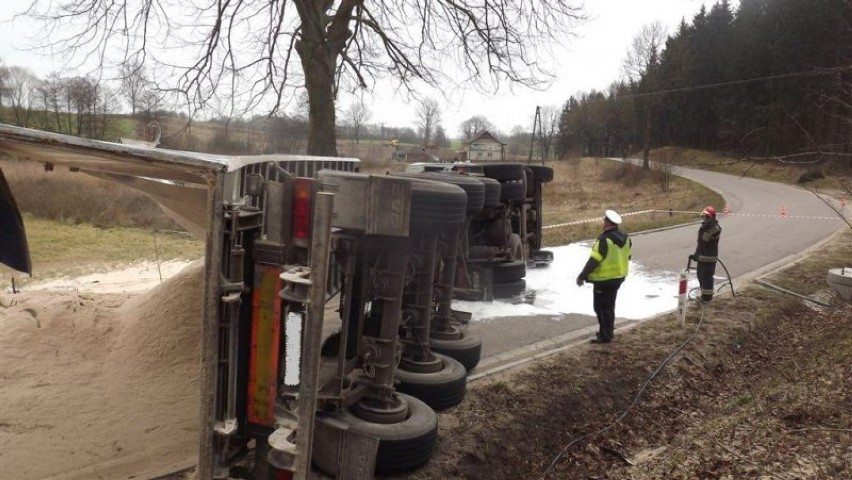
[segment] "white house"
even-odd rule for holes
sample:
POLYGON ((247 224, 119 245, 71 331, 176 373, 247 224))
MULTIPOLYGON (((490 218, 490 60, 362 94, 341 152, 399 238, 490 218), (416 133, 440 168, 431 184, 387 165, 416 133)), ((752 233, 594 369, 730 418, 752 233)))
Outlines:
POLYGON ((464 143, 463 155, 467 161, 483 161, 485 162, 492 161, 496 162, 505 160, 505 148, 506 144, 502 143, 486 130, 478 133, 470 140, 464 143))

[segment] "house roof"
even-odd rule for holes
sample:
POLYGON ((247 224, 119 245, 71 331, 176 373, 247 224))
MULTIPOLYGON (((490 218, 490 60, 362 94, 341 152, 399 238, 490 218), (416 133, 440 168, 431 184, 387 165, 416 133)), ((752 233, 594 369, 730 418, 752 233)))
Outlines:
POLYGON ((470 144, 482 140, 492 140, 501 144, 502 145, 507 145, 496 138, 496 137, 486 130, 483 130, 475 135, 472 139, 463 143, 470 144))

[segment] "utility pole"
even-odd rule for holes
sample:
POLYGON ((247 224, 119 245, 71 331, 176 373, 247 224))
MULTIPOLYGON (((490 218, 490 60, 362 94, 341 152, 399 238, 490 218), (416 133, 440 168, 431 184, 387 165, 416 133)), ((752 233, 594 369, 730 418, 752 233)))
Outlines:
POLYGON ((542 156, 541 139, 543 138, 542 123, 541 119, 540 106, 536 106, 536 108, 533 127, 531 135, 531 142, 528 160, 528 165, 533 163, 533 153, 536 152, 537 159, 536 164, 540 160, 541 164, 545 165, 545 160, 542 156), (538 142, 538 149, 535 148, 538 142))

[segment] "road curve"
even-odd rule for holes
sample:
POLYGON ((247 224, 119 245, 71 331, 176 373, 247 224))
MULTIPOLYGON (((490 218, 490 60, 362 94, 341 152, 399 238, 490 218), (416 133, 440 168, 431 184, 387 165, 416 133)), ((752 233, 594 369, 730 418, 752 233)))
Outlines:
MULTIPOLYGON (((719 256, 734 278, 755 274, 793 255, 800 253, 818 243, 846 225, 823 201, 814 194, 800 187, 708 171, 677 167, 674 173, 713 189, 723 196, 731 213, 727 215, 722 213, 725 205, 716 205, 719 221, 723 229, 719 256)), ((694 251, 697 238, 697 225, 677 228, 634 236, 634 258, 648 268, 678 271, 685 267, 688 255, 694 251)))
MULTIPOLYGON (((722 214, 725 205, 716 205, 723 230, 720 245, 720 258, 728 268, 735 281, 762 273, 821 242, 846 225, 826 204, 812 193, 800 187, 708 171, 677 167, 673 173, 704 185, 720 193, 724 197, 731 214, 722 214), (787 215, 782 216, 782 207, 787 215)), ((554 351, 563 345, 582 339, 598 329, 594 317, 578 314, 563 314, 560 319, 552 316, 502 317, 469 325, 469 331, 483 339, 483 358, 474 376, 554 351)), ((688 256, 696 247, 698 223, 650 232, 633 234, 633 259, 647 269, 679 272, 685 268, 688 256)), ((618 327, 637 323, 617 318, 618 327)), ((573 279, 577 272, 565 272, 567 280, 573 279)), ((724 275, 723 269, 717 269, 717 275, 724 275)))

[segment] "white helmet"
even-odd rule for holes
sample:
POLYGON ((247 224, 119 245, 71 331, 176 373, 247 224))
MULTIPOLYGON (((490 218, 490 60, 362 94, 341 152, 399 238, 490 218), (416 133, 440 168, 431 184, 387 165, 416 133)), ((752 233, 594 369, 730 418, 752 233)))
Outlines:
POLYGON ((606 210, 605 213, 605 219, 609 221, 611 223, 615 225, 619 225, 623 222, 621 217, 616 211, 612 210, 606 210))

